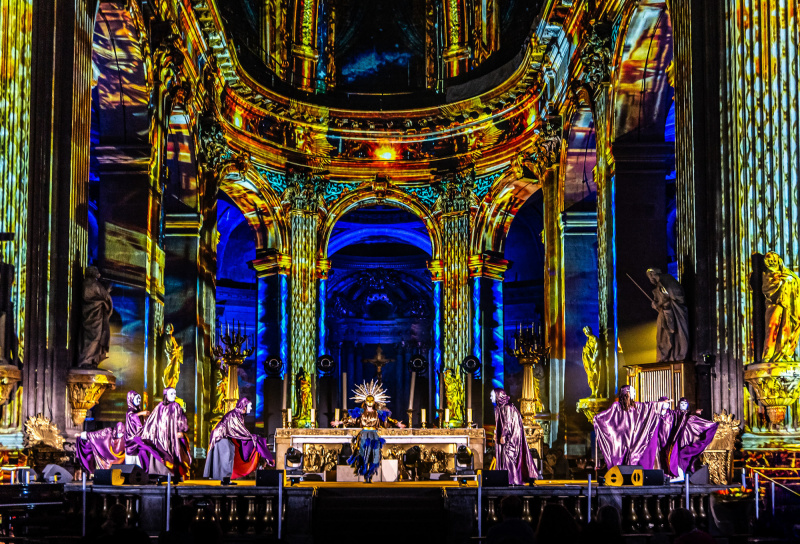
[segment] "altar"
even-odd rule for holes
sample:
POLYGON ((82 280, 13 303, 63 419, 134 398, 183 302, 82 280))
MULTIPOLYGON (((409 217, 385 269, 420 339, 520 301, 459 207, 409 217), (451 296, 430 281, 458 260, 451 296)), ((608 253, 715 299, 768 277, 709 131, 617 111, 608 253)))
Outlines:
MULTIPOLYGON (((450 429, 430 428, 389 428, 380 430, 380 435, 385 441, 382 454, 384 459, 402 459, 402 455, 407 449, 419 445, 421 458, 431 460, 441 472, 454 470, 454 456, 459 446, 463 445, 472 450, 475 468, 482 468, 485 445, 485 433, 483 428, 454 428, 450 429)), ((353 437, 358 434, 360 428, 278 428, 275 434, 276 468, 283 469, 285 453, 292 447, 303 452, 304 456, 303 468, 307 472, 323 472, 334 470, 343 446, 351 444, 353 437)))

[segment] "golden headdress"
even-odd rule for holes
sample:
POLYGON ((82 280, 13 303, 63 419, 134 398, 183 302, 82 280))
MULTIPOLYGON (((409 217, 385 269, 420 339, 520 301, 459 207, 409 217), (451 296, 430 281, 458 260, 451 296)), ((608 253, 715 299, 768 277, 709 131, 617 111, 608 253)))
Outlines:
POLYGON ((365 402, 368 397, 372 397, 377 405, 384 405, 389 401, 389 397, 385 390, 381 386, 379 382, 373 380, 368 383, 366 382, 355 387, 354 392, 355 396, 350 398, 359 404, 365 402))

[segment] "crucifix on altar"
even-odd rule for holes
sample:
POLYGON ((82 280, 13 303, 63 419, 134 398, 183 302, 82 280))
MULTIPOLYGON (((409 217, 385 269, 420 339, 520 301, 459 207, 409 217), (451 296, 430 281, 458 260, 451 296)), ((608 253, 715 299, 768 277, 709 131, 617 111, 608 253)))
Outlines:
POLYGON ((362 362, 366 363, 371 364, 376 367, 377 371, 377 381, 382 384, 382 368, 387 364, 395 361, 396 360, 384 357, 382 347, 381 349, 380 343, 377 347, 375 357, 371 359, 363 359, 362 362))

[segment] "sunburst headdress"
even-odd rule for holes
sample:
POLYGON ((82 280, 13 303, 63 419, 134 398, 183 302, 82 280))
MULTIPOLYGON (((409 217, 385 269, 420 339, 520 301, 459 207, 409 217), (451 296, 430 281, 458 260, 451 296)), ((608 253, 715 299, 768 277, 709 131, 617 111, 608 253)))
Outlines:
POLYGON ((384 405, 389 401, 389 397, 385 389, 382 388, 379 382, 373 380, 368 383, 366 382, 355 387, 354 392, 355 396, 350 398, 360 404, 366 402, 370 396, 377 405, 384 405))

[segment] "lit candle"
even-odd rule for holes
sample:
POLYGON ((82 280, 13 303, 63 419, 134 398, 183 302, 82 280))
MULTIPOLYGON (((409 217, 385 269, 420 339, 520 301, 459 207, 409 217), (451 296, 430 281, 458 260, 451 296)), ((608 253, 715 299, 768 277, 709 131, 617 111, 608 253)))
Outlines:
POLYGON ((448 407, 446 410, 445 408, 445 424, 448 424, 450 419, 450 411, 448 407))
POLYGON ((292 419, 292 412, 291 408, 287 408, 287 422, 289 427, 291 427, 292 419))
POLYGON ((473 410, 470 408, 468 408, 467 411, 467 421, 468 423, 472 423, 473 421, 473 410))
POLYGON ((423 422, 427 422, 426 415, 426 410, 427 409, 423 408, 421 410, 421 421, 423 422))

